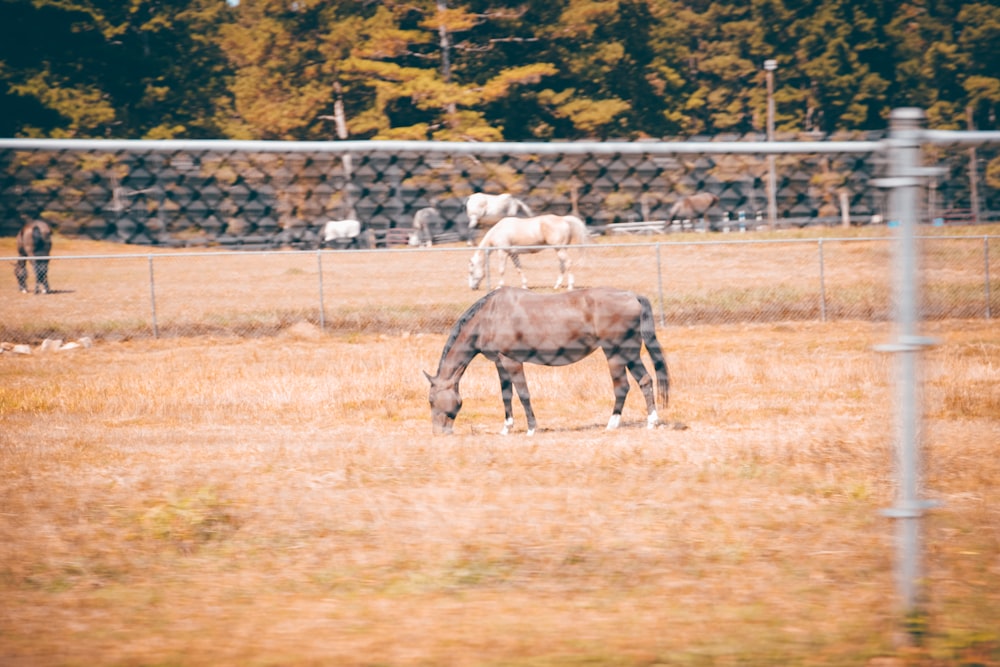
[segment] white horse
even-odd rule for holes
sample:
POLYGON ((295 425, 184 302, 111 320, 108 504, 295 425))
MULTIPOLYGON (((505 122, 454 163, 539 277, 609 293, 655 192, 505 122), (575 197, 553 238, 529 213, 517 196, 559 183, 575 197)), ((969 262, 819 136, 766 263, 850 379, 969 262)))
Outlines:
POLYGON ((503 218, 516 216, 522 213, 530 218, 534 215, 530 208, 520 200, 509 194, 492 195, 481 193, 476 193, 469 196, 466 202, 466 213, 469 219, 469 228, 474 229, 479 226, 489 226, 496 223, 503 218))
POLYGON ((323 242, 327 244, 332 243, 336 243, 346 245, 354 244, 361 232, 361 224, 358 220, 352 219, 346 219, 342 220, 331 220, 325 223, 323 231, 323 242))
POLYGON ((484 250, 495 249, 499 255, 499 287, 503 285, 506 263, 508 256, 521 276, 522 287, 527 288, 527 281, 521 266, 519 255, 523 253, 537 253, 551 246, 559 258, 560 274, 553 288, 557 289, 565 283, 568 290, 573 290, 574 282, 568 250, 568 245, 585 243, 588 235, 585 223, 575 216, 547 214, 528 218, 504 217, 488 230, 469 262, 469 287, 474 290, 478 289, 484 277, 485 270, 483 256, 484 250))
POLYGON ((431 228, 432 224, 440 221, 440 216, 436 208, 432 207, 426 207, 418 210, 414 215, 412 225, 414 232, 410 239, 409 245, 416 246, 431 247, 433 243, 433 233, 431 228))

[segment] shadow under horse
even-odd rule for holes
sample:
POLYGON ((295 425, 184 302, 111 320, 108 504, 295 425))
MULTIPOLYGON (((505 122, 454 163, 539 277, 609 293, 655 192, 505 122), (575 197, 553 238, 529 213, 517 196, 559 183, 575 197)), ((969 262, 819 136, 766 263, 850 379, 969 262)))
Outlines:
POLYGON ((656 408, 657 395, 662 409, 667 407, 669 395, 669 375, 663 352, 655 334, 655 325, 651 304, 646 297, 627 291, 606 287, 595 287, 554 294, 536 293, 523 289, 504 287, 493 291, 470 306, 454 325, 443 349, 436 375, 424 374, 431 383, 429 397, 434 434, 450 434, 462 403, 458 385, 470 362, 480 353, 495 364, 499 375, 505 412, 502 434, 507 434, 513 423, 512 390, 516 390, 527 418, 527 436, 534 433, 536 424, 523 367, 524 362, 559 367, 580 361, 599 348, 605 353, 613 383, 615 403, 607 429, 618 429, 629 386, 627 371, 634 377, 646 400, 648 429, 660 424, 656 408), (653 363, 656 377, 656 388, 640 356, 643 343, 653 363))
POLYGON ((21 259, 17 260, 15 266, 15 274, 21 293, 27 293, 28 272, 27 263, 32 263, 35 276, 35 285, 34 292, 46 294, 51 291, 48 282, 48 266, 52 243, 52 229, 45 221, 33 221, 24 225, 18 233, 16 239, 18 255, 21 259))

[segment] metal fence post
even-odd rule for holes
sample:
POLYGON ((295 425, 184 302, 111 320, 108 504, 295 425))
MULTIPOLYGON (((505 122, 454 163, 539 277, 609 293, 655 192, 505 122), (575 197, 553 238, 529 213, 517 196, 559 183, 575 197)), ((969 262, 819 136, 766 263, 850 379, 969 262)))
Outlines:
POLYGON ((317 248, 318 282, 319 310, 319 326, 321 330, 325 330, 325 305, 323 279, 322 256, 322 248, 317 248))
POLYGON ((820 299, 821 321, 825 322, 827 319, 827 314, 825 288, 824 254, 823 251, 823 239, 818 239, 818 251, 820 291, 820 299))
POLYGON ((991 298, 990 275, 989 241, 989 236, 984 236, 983 240, 984 244, 984 270, 985 292, 986 305, 985 314, 985 319, 991 319, 991 298))
POLYGON ((896 519, 897 549, 896 579, 904 620, 904 630, 908 639, 913 642, 925 631, 921 584, 922 573, 920 532, 922 516, 928 505, 919 498, 920 451, 919 440, 920 407, 918 403, 918 353, 932 341, 917 335, 919 311, 919 275, 916 227, 918 197, 922 178, 929 170, 921 168, 921 146, 924 111, 913 108, 903 108, 892 111, 888 144, 889 176, 879 184, 889 188, 889 218, 897 225, 895 268, 895 304, 896 342, 878 348, 896 354, 896 443, 898 484, 896 506, 886 511, 886 515, 896 519))
POLYGON ((661 249, 661 243, 657 241, 656 246, 657 270, 657 279, 660 310, 660 325, 665 327, 665 304, 663 290, 662 270, 661 249))
POLYGON ((154 273, 153 256, 151 253, 148 257, 149 278, 150 292, 151 312, 152 326, 154 338, 158 338, 158 325, 156 307, 156 299, 154 273))

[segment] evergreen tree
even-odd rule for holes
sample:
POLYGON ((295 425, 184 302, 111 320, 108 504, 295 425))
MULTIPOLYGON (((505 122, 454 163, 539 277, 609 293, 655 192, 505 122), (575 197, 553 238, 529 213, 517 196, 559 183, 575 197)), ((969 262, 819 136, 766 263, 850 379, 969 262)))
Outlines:
POLYGON ((4 83, 3 128, 11 134, 90 137, 126 137, 219 136, 211 120, 217 95, 224 91, 223 60, 208 36, 223 6, 211 0, 179 0, 157 3, 104 0, 2 0, 4 17, 0 50, 0 82, 4 83))

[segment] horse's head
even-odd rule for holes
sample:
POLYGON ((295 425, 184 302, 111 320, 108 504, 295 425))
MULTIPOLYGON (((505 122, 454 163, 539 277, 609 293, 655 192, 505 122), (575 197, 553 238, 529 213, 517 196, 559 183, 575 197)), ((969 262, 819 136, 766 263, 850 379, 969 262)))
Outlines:
POLYGON ((470 289, 474 290, 478 290, 484 277, 484 267, 482 258, 478 252, 469 260, 469 271, 468 280, 470 289))
POLYGON ((452 433, 454 421, 463 403, 455 384, 447 384, 439 380, 437 376, 431 376, 425 372, 425 376, 430 382, 429 400, 431 411, 433 434, 438 435, 448 435, 452 433))

